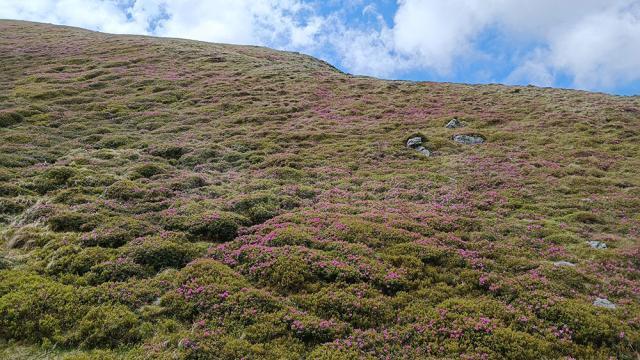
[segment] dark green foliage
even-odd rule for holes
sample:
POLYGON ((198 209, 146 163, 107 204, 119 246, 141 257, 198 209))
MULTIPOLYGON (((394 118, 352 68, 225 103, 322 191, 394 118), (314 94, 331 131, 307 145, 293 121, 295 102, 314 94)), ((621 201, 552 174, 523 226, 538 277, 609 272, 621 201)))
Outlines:
POLYGON ((162 157, 168 159, 175 159, 175 160, 179 159, 188 152, 184 147, 175 145, 158 145, 160 146, 155 146, 149 150, 152 155, 162 157))
POLYGON ((248 196, 241 199, 234 204, 233 210, 249 218, 254 224, 261 223, 277 215, 281 210, 294 208, 299 205, 295 198, 289 197, 280 197, 267 193, 257 193, 254 195, 248 196))
POLYGON ((22 212, 26 209, 33 204, 33 200, 27 197, 16 197, 14 198, 0 198, 0 214, 4 214, 13 215, 18 214, 22 212))
POLYGON ((14 111, 4 110, 0 110, 0 128, 3 128, 11 126, 19 123, 23 121, 24 117, 19 113, 14 111))
POLYGON ((77 170, 73 168, 64 166, 66 167, 55 167, 48 169, 42 174, 34 180, 34 185, 35 189, 41 193, 45 193, 59 188, 67 185, 69 179, 77 174, 77 170))
POLYGON ((96 228, 89 233, 82 234, 82 242, 84 246, 98 246, 114 248, 121 246, 129 241, 147 234, 154 230, 149 223, 130 217, 120 216, 106 219, 98 224, 96 228))
POLYGON ((142 198, 145 194, 145 190, 137 183, 133 181, 129 180, 121 180, 114 183, 105 189, 104 195, 108 198, 126 201, 136 199, 142 198))
POLYGON ((71 211, 58 211, 53 215, 48 218, 47 223, 52 231, 81 231, 87 227, 85 226, 89 220, 88 216, 84 214, 71 211))
POLYGON ((66 331, 72 328, 87 307, 83 303, 81 293, 71 286, 63 285, 43 277, 18 271, 2 270, 0 274, 0 336, 4 339, 27 340, 38 343, 46 339, 56 342, 66 342, 66 331))
POLYGON ((297 291, 304 287, 306 282, 312 280, 312 275, 308 265, 301 257, 292 254, 291 256, 285 257, 279 257, 271 266, 268 272, 268 276, 267 280, 269 284, 283 291, 297 291))
POLYGON ((161 166, 154 163, 145 163, 147 164, 140 165, 134 168, 131 176, 133 179, 142 178, 149 178, 155 175, 161 174, 166 170, 161 166))
POLYGON ((191 244, 187 243, 179 243, 159 237, 148 237, 139 239, 128 243, 126 247, 122 249, 125 256, 142 265, 151 267, 155 271, 170 267, 181 268, 194 258, 198 253, 197 249, 191 244))
POLYGON ((205 212, 200 214, 174 215, 170 215, 165 219, 167 228, 171 230, 181 230, 186 231, 196 239, 205 241, 222 242, 231 240, 236 236, 238 229, 242 224, 246 223, 246 219, 242 216, 229 212, 219 211, 217 212, 205 212))
POLYGON ((137 316, 126 307, 121 305, 104 305, 92 308, 85 314, 76 326, 74 337, 81 347, 86 348, 104 347, 113 348, 124 345, 133 343, 139 340, 140 336, 138 328, 140 324, 137 316))
POLYGON ((112 260, 102 262, 95 265, 90 268, 90 272, 86 274, 88 281, 92 284, 99 284, 107 282, 120 282, 125 281, 131 278, 141 278, 149 275, 149 269, 142 265, 135 263, 132 259, 121 257, 119 257, 112 260))

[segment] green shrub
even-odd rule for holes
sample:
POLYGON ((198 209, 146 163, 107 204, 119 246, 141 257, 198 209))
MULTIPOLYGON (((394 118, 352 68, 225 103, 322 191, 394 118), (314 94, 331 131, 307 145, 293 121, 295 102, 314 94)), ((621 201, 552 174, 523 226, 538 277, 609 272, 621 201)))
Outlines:
POLYGON ((290 226, 283 229, 276 231, 276 236, 269 242, 273 246, 283 246, 287 245, 298 246, 306 246, 310 245, 313 239, 312 235, 308 232, 304 230, 306 229, 290 226))
POLYGON ((0 128, 8 127, 19 123, 23 121, 24 117, 19 113, 14 111, 4 110, 0 110, 0 128))
POLYGON ((168 215, 165 219, 165 228, 172 230, 177 230, 186 231, 194 237, 201 240, 220 242, 224 242, 229 241, 236 237, 239 226, 246 222, 245 218, 237 214, 222 211, 216 212, 207 211, 201 212, 194 211, 195 214, 179 215, 168 215))
POLYGON ((47 219, 47 223, 51 229, 51 230, 59 232, 77 231, 81 231, 86 230, 88 224, 90 226, 90 221, 89 216, 81 213, 70 211, 63 211, 65 210, 55 213, 47 219))
POLYGON ((66 186, 68 184, 68 180, 77 174, 79 172, 74 168, 66 166, 57 166, 48 169, 34 180, 34 186, 37 191, 41 193, 46 193, 53 190, 66 186))
POLYGON ((168 240, 163 239, 159 237, 147 237, 149 238, 138 239, 126 245, 122 250, 124 255, 132 259, 137 263, 142 265, 151 267, 154 271, 158 271, 164 268, 172 267, 177 268, 181 268, 189 262, 198 254, 198 250, 191 244, 181 244, 168 240))
POLYGON ((145 178, 149 178, 154 176, 165 172, 165 167, 155 163, 147 163, 135 167, 131 174, 131 179, 145 178))
POLYGON ((341 227, 336 229, 336 236, 345 241, 353 243, 361 243, 373 247, 383 247, 405 242, 409 242, 416 239, 415 234, 405 230, 392 228, 385 225, 358 219, 345 219, 340 220, 341 227))
POLYGON ((36 247, 42 247, 51 241, 57 239, 62 235, 50 231, 43 227, 34 225, 30 225, 17 228, 10 228, 4 235, 7 248, 17 248, 30 249, 36 247))
POLYGON ((103 305, 92 307, 82 318, 76 326, 74 335, 75 341, 79 343, 82 348, 115 348, 124 345, 132 344, 138 341, 140 337, 139 330, 140 323, 137 316, 126 307, 122 305, 103 305))
POLYGON ((114 248, 121 246, 134 239, 148 234, 154 231, 154 227, 150 224, 144 221, 138 220, 132 217, 119 216, 110 218, 102 223, 89 233, 82 234, 81 242, 85 246, 98 246, 114 248))
POLYGON ((394 315, 393 309, 390 300, 377 290, 366 284, 359 284, 357 285, 344 286, 338 285, 327 285, 315 293, 306 295, 301 295, 298 300, 302 307, 325 319, 339 319, 349 323, 356 328, 371 328, 382 325, 393 319, 394 315))
POLYGON ((565 216, 566 220, 589 224, 602 224, 606 221, 602 217, 594 213, 585 211, 581 211, 565 216))
POLYGON ((554 358, 559 358, 560 354, 554 354, 549 343, 541 339, 525 333, 506 328, 498 328, 493 333, 491 337, 486 340, 487 345, 494 351, 495 351, 500 358, 517 360, 521 359, 526 360, 535 360, 549 358, 552 353, 554 358))
POLYGON ((76 288, 58 283, 44 277, 20 271, 4 270, 0 272, 0 338, 28 341, 38 343, 46 339, 56 342, 67 342, 67 333, 76 323, 85 311, 85 305, 80 293, 76 288))
POLYGON ((18 197, 16 198, 0 198, 0 214, 14 215, 22 212, 29 207, 34 203, 33 199, 25 197, 18 197))
POLYGON ((1 184, 0 182, 0 196, 12 196, 27 195, 31 193, 33 193, 32 192, 20 186, 2 182, 1 184))
POLYGON ((294 198, 286 196, 279 197, 268 193, 259 193, 248 196, 246 196, 235 203, 233 207, 233 211, 237 212, 247 217, 255 224, 261 223, 277 215, 282 209, 290 209, 299 206, 299 203, 294 198))
POLYGON ((200 188, 206 186, 207 182, 203 176, 197 175, 189 175, 179 179, 171 183, 170 186, 172 190, 183 191, 200 188))
POLYGON ((135 199, 139 199, 145 196, 145 189, 139 186, 139 184, 133 181, 129 180, 121 180, 114 183, 105 189, 104 196, 110 199, 114 199, 126 201, 135 199))
POLYGON ((95 144, 95 147, 99 149, 107 148, 108 149, 116 149, 130 144, 134 141, 132 138, 125 136, 105 136, 95 144))
POLYGON ((97 247, 83 248, 72 245, 67 245, 57 249, 47 259, 47 265, 46 270, 48 274, 69 274, 82 275, 90 271, 93 266, 108 260, 112 258, 114 254, 112 250, 97 247))
POLYGON ((267 280, 270 285, 284 291, 297 291, 303 288, 307 282, 312 279, 311 269, 305 260, 299 256, 295 255, 280 255, 269 268, 267 280))
POLYGON ((579 344, 601 346, 615 346, 619 341, 619 334, 625 330, 623 324, 615 317, 615 313, 609 310, 597 308, 590 304, 585 303, 578 300, 564 300, 553 305, 541 311, 540 317, 550 321, 560 326, 567 325, 573 332, 574 341, 579 344))
POLYGON ((4 255, 0 255, 0 270, 10 269, 12 266, 12 262, 4 257, 4 255))
POLYGON ((159 145, 150 149, 149 151, 152 155, 160 157, 167 159, 174 159, 176 160, 180 158, 189 151, 187 149, 181 146, 175 145, 159 145))
POLYGON ((107 282, 120 282, 125 281, 131 278, 142 278, 149 275, 149 270, 145 267, 128 258, 118 257, 119 258, 102 262, 91 267, 90 272, 85 274, 90 284, 99 284, 107 282))

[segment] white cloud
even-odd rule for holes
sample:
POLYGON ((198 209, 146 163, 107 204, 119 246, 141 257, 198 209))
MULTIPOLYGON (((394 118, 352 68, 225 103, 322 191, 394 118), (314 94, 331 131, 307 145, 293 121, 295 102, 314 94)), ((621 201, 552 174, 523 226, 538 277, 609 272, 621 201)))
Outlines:
POLYGON ((298 0, 101 0, 0 0, 0 18, 11 18, 71 25, 113 33, 130 33, 177 37, 217 42, 279 46, 287 45, 297 47, 310 45, 322 25, 322 18, 313 15, 310 6, 298 0))
POLYGON ((399 0, 393 26, 389 28, 384 26, 373 32, 369 29, 347 32, 345 36, 334 36, 334 40, 351 51, 341 53, 342 61, 350 68, 381 76, 389 76, 411 69, 431 70, 444 76, 450 75, 453 66, 492 59, 496 62, 505 62, 504 58, 511 59, 501 66, 513 66, 513 71, 503 80, 510 83, 528 83, 546 86, 555 85, 557 73, 573 78, 573 86, 588 89, 608 89, 640 79, 640 0, 543 0, 531 1, 509 0, 399 0), (490 31, 494 32, 492 40, 503 46, 496 54, 478 44, 480 39, 490 31))
POLYGON ((334 60, 351 72, 394 78, 415 70, 439 74, 443 77, 465 78, 459 71, 467 65, 479 63, 487 66, 475 72, 495 75, 512 72, 502 80, 510 83, 557 84, 560 77, 572 79, 574 87, 605 90, 640 80, 640 0, 398 0, 392 23, 386 24, 374 0, 47 0, 0 0, 0 18, 12 18, 72 25, 114 33, 133 33, 188 38, 207 41, 265 45, 277 48, 311 52, 334 60), (353 21, 354 9, 359 9, 361 16, 374 21, 353 21), (320 11, 324 7, 334 9, 329 13, 320 11))

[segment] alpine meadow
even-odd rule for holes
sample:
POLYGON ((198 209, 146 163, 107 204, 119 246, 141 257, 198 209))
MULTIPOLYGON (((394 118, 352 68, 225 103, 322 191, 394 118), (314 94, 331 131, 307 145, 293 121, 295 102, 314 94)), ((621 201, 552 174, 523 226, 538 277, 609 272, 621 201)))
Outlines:
POLYGON ((264 48, 142 36, 105 34, 76 28, 10 20, 0 20, 0 359, 637 359, 640 355, 640 97, 538 87, 397 81, 350 75, 308 55, 264 48))

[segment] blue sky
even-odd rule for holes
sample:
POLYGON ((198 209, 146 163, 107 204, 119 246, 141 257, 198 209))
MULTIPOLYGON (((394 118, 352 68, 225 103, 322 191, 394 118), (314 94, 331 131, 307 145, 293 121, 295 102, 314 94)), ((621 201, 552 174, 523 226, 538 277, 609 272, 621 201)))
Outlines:
POLYGON ((443 81, 470 83, 498 83, 560 87, 600 91, 624 95, 640 95, 640 0, 385 0, 54 0, 0 0, 0 18, 20 19, 70 25, 112 33, 128 33, 178 37, 217 42, 260 45, 306 53, 322 58, 346 72, 392 79, 443 81))

